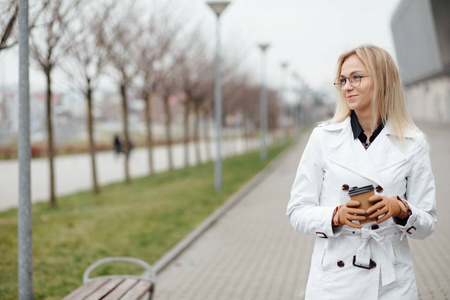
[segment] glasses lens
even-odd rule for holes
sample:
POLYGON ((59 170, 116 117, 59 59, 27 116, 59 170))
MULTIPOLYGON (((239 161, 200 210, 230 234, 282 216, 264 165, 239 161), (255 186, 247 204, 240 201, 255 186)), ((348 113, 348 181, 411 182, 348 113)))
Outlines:
POLYGON ((343 84, 340 82, 335 82, 334 85, 338 91, 341 91, 342 89, 343 84))
POLYGON ((359 87, 361 80, 361 76, 354 76, 350 81, 350 82, 353 87, 359 87))

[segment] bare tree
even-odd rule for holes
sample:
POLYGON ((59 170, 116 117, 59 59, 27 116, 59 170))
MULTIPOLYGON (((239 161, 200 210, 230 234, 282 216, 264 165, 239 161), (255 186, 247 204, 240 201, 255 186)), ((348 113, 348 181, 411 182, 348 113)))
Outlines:
POLYGON ((184 155, 184 166, 187 167, 190 165, 189 159, 190 155, 189 147, 191 129, 190 128, 190 119, 192 107, 192 103, 191 98, 187 93, 183 93, 183 104, 184 108, 183 119, 183 133, 184 155))
POLYGON ((135 42, 139 36, 143 34, 143 29, 140 25, 139 18, 139 9, 133 0, 132 3, 127 2, 127 6, 118 5, 114 11, 115 18, 110 18, 107 23, 102 26, 99 36, 99 44, 106 49, 112 76, 119 87, 121 96, 123 124, 124 150, 125 158, 124 162, 125 174, 125 182, 130 183, 129 161, 131 146, 128 121, 128 90, 133 80, 138 75, 137 63, 132 63, 138 52, 135 42))
POLYGON ((174 169, 172 147, 173 142, 172 135, 171 124, 172 126, 172 115, 170 107, 170 104, 176 91, 176 76, 173 65, 170 65, 163 69, 159 70, 159 86, 162 102, 163 100, 164 116, 165 116, 164 121, 166 137, 166 141, 168 160, 168 167, 170 171, 174 169))
POLYGON ((1 15, 0 22, 1 34, 0 47, 0 51, 10 47, 18 42, 16 38, 13 42, 8 44, 8 41, 13 33, 13 29, 16 22, 17 17, 18 13, 18 1, 10 0, 4 0, 0 2, 0 17, 1 15))
POLYGON ((246 140, 247 150, 250 146, 250 142, 254 132, 254 129, 259 122, 259 96, 260 86, 251 83, 250 76, 244 72, 239 73, 237 72, 227 72, 225 76, 226 80, 224 84, 224 96, 228 100, 224 102, 224 114, 229 115, 237 115, 241 116, 241 129, 242 135, 246 140))
POLYGON ((142 81, 140 88, 140 92, 145 104, 145 111, 144 111, 146 127, 146 139, 148 152, 149 172, 149 176, 154 174, 153 151, 152 111, 152 100, 157 88, 165 72, 160 72, 159 68, 167 55, 172 49, 179 27, 171 18, 167 7, 163 7, 151 11, 149 18, 145 21, 146 25, 142 25, 145 29, 140 37, 136 41, 138 51, 138 55, 136 61, 142 81))
MULTIPOLYGON (((212 118, 212 89, 213 83, 209 84, 205 83, 205 87, 209 85, 208 89, 205 94, 207 95, 202 102, 203 104, 198 108, 199 112, 199 121, 197 124, 202 120, 203 130, 201 136, 203 137, 203 141, 205 149, 205 157, 206 161, 210 161, 212 158, 210 140, 210 130, 211 126, 210 126, 212 118)), ((211 76, 211 82, 213 82, 211 76)), ((200 138, 200 132, 199 135, 199 140, 200 138)))
MULTIPOLYGON (((174 49, 174 45, 179 42, 178 37, 179 37, 182 17, 177 18, 177 22, 170 23, 170 26, 162 27, 164 29, 161 41, 163 41, 162 45, 165 45, 164 51, 161 51, 157 58, 153 63, 152 72, 153 81, 155 85, 155 91, 160 97, 163 103, 164 123, 166 138, 166 145, 168 160, 168 166, 169 170, 173 170, 174 166, 173 162, 172 143, 173 145, 172 128, 172 113, 171 108, 172 100, 179 100, 180 95, 179 90, 179 85, 180 83, 178 71, 176 66, 181 62, 182 58, 174 49)), ((177 11, 171 8, 171 17, 177 16, 177 11)), ((169 3, 173 5, 174 1, 169 3)))
POLYGON ((177 75, 180 89, 184 92, 183 103, 184 108, 183 117, 183 133, 184 155, 184 165, 185 167, 189 166, 189 152, 190 130, 189 118, 190 116, 192 104, 192 91, 194 83, 191 80, 191 71, 189 58, 184 51, 186 48, 183 47, 178 49, 178 53, 177 54, 179 63, 176 66, 177 75))
POLYGON ((71 42, 66 33, 70 23, 78 16, 78 10, 81 0, 65 1, 57 1, 45 0, 44 6, 47 8, 40 15, 31 36, 31 55, 37 63, 39 68, 45 74, 47 87, 46 94, 46 109, 48 142, 48 153, 50 173, 50 207, 57 207, 55 190, 54 169, 54 146, 52 116, 52 73, 60 62, 60 59, 71 45, 71 42))
MULTIPOLYGON (((16 45, 18 41, 18 35, 15 29, 15 26, 18 14, 18 0, 0 0, 0 51, 10 48, 16 45)), ((29 28, 32 29, 41 12, 45 11, 47 4, 48 6, 49 1, 36 1, 31 4, 29 8, 29 28)))
POLYGON ((94 194, 98 194, 100 190, 97 177, 96 160, 96 149, 94 137, 93 98, 93 93, 97 87, 101 76, 104 72, 104 69, 107 62, 107 55, 104 47, 99 47, 98 42, 100 28, 109 22, 106 21, 111 17, 111 12, 115 5, 117 4, 115 0, 110 1, 97 2, 90 2, 83 6, 83 12, 79 17, 80 26, 73 26, 68 34, 69 38, 73 41, 71 46, 68 50, 67 55, 70 62, 66 65, 65 70, 71 80, 73 88, 83 93, 87 102, 87 123, 89 139, 89 145, 91 161, 92 180, 92 190, 94 194))
POLYGON ((180 82, 180 87, 186 96, 184 115, 184 121, 185 165, 187 165, 189 154, 189 148, 188 143, 190 138, 189 131, 189 120, 192 112, 194 116, 193 139, 195 142, 195 154, 197 163, 201 163, 201 157, 199 133, 200 115, 200 110, 210 95, 211 89, 213 82, 213 61, 208 53, 214 52, 209 50, 200 30, 201 26, 197 26, 190 32, 186 34, 183 41, 178 44, 182 46, 178 49, 179 53, 179 58, 177 66, 180 82))
POLYGON ((194 122, 193 138, 195 142, 195 154, 197 162, 201 162, 201 154, 200 145, 201 141, 200 136, 200 125, 203 125, 203 141, 205 144, 205 160, 209 160, 211 156, 211 150, 208 141, 208 112, 211 103, 207 101, 213 99, 212 91, 211 87, 213 86, 213 61, 207 61, 205 60, 198 64, 198 71, 203 76, 202 78, 191 92, 189 96, 193 106, 194 122))

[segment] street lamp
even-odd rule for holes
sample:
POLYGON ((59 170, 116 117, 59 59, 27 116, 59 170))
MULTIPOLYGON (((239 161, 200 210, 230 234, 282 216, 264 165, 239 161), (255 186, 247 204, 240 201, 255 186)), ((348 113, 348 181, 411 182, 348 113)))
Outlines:
POLYGON ((282 133, 282 145, 286 145, 287 143, 287 129, 285 117, 285 103, 286 77, 286 72, 288 67, 288 63, 287 62, 283 62, 282 64, 281 62, 282 74, 280 93, 280 121, 282 133))
POLYGON ((270 45, 267 43, 261 43, 258 45, 262 52, 262 68, 261 75, 262 73, 261 82, 260 105, 260 119, 261 137, 260 160, 267 160, 267 147, 266 143, 267 125, 267 95, 265 79, 266 75, 266 51, 270 45))
POLYGON ((222 170, 221 147, 221 128, 222 124, 221 89, 221 68, 220 45, 220 15, 231 2, 229 1, 208 1, 206 2, 216 15, 217 16, 216 23, 216 46, 215 69, 215 80, 214 99, 215 115, 216 137, 216 148, 215 171, 215 187, 216 191, 220 191, 222 187, 222 170))

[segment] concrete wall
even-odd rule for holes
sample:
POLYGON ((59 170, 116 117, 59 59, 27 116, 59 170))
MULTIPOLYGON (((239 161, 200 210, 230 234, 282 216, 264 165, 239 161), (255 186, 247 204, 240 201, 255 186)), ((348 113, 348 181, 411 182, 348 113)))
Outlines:
POLYGON ((424 81, 408 86, 404 88, 407 105, 410 112, 414 119, 450 123, 450 77, 446 76, 443 76, 424 81))

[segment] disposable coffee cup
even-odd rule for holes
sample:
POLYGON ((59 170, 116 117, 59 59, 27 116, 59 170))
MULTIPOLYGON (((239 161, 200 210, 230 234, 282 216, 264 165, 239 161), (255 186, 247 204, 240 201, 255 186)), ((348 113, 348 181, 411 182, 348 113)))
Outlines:
MULTIPOLYGON (((372 185, 367 185, 369 186, 359 187, 352 187, 349 191, 348 193, 351 199, 354 200, 358 201, 360 204, 359 208, 365 210, 366 212, 368 208, 372 205, 368 200, 370 197, 374 195, 374 186, 372 185)), ((372 222, 378 220, 375 218, 372 219, 367 217, 367 219, 363 221, 360 221, 361 224, 372 222)))

